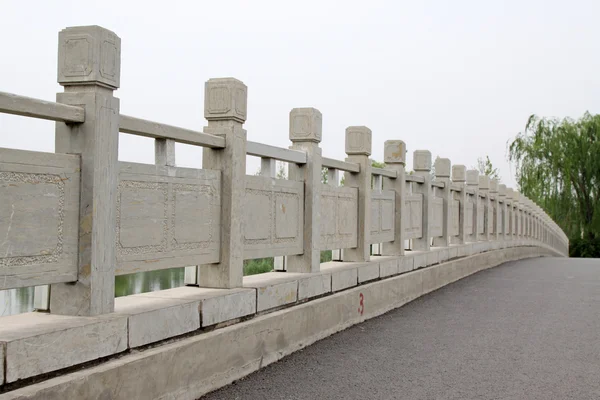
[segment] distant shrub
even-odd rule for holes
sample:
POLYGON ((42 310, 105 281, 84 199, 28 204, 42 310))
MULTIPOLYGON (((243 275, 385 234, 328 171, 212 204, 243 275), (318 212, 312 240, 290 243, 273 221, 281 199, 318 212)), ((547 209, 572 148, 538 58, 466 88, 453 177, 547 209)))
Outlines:
POLYGON ((579 238, 570 239, 569 248, 569 253, 570 257, 585 258, 600 258, 600 239, 579 238))

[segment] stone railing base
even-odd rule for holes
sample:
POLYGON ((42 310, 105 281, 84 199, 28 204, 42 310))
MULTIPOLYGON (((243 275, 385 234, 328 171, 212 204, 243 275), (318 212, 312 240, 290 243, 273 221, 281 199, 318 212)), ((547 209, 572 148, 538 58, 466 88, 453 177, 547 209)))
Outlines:
POLYGON ((11 383, 17 376, 28 378, 45 373, 44 369, 71 366, 121 352, 162 336, 182 334, 188 329, 195 328, 190 337, 124 354, 120 357, 74 372, 67 371, 63 374, 38 383, 24 381, 6 384, 0 399, 107 398, 115 399, 158 398, 196 399, 203 394, 225 385, 316 341, 355 324, 401 306, 414 299, 473 273, 513 260, 531 257, 560 255, 547 247, 522 242, 505 242, 504 248, 493 249, 497 244, 486 242, 436 249, 437 260, 429 253, 417 253, 402 257, 381 257, 368 263, 328 263, 318 274, 302 274, 274 273, 248 278, 244 289, 197 293, 210 289, 181 288, 129 297, 117 313, 97 318, 65 317, 34 313, 10 317, 12 324, 0 327, 1 356, 7 358, 5 375, 11 383), (253 314, 252 319, 207 332, 200 329, 204 322, 215 326, 231 324, 253 314), (413 270, 422 257, 426 267, 413 270), (82 344, 89 350, 83 355, 79 354, 82 344), (35 324, 37 331, 30 330, 35 324))

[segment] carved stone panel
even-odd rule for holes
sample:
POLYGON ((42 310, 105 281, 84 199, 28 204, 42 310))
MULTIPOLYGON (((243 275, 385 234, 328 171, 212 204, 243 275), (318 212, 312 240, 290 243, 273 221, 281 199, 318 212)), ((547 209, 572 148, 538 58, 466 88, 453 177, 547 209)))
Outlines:
POLYGON ((490 203, 490 205, 488 209, 487 217, 488 227, 488 232, 491 233, 495 233, 495 218, 496 212, 495 203, 490 203))
POLYGON ((45 284, 74 281, 77 279, 77 262, 80 166, 79 156, 4 149, 0 148, 0 230, 2 234, 0 241, 0 290, 45 284))
POLYGON ((246 183, 244 223, 244 258, 248 259, 277 256, 301 254, 303 250, 304 187, 302 182, 275 179, 258 176, 246 176, 246 183))
POLYGON ((191 169, 120 162, 119 167, 116 225, 117 247, 117 262, 116 275, 122 275, 136 272, 219 262, 220 230, 221 184, 219 171, 191 169))
POLYGON ((451 221, 450 234, 452 236, 457 236, 459 235, 460 213, 460 201, 456 200, 451 200, 452 202, 450 209, 451 216, 450 221, 451 221))
POLYGON ((465 213, 466 213, 465 224, 466 225, 465 229, 465 233, 468 235, 473 234, 474 232, 473 222, 474 218, 474 205, 471 199, 474 196, 468 196, 467 201, 465 213))
POLYGON ((485 209, 484 204, 480 202, 478 205, 477 212, 478 216, 477 225, 478 233, 484 233, 485 215, 485 209))
POLYGON ((502 205, 498 203, 497 203, 495 208, 494 211, 494 232, 500 234, 502 233, 502 205))
POLYGON ((443 233, 443 198, 437 197, 432 197, 432 210, 433 216, 431 222, 431 233, 432 237, 441 237, 443 233))
POLYGON ((320 221, 321 235, 320 250, 340 249, 357 247, 358 223, 358 188, 336 187, 322 184, 320 221))
POLYGON ((379 193, 375 192, 372 193, 371 202, 371 243, 382 243, 392 241, 394 241, 395 231, 395 192, 386 190, 379 193))
POLYGON ((405 209, 407 213, 407 218, 405 226, 406 239, 422 238, 423 199, 423 194, 412 194, 407 196, 406 195, 405 205, 405 209))

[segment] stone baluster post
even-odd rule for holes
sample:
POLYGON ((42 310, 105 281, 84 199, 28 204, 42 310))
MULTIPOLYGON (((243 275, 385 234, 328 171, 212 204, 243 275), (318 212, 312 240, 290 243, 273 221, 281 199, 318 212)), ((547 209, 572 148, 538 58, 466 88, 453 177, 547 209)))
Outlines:
POLYGON ((527 237, 527 239, 531 239, 531 200, 528 199, 530 198, 525 197, 525 237, 527 237))
POLYGON ((463 165, 454 165, 452 168, 452 181, 461 186, 461 191, 455 193, 456 200, 459 200, 459 237, 454 239, 454 243, 459 244, 463 244, 467 241, 466 212, 467 199, 466 186, 466 167, 463 165))
POLYGON ((424 178, 424 183, 415 185, 417 192, 422 194, 423 198, 423 203, 422 208, 423 212, 422 217, 422 238, 413 239, 413 250, 429 251, 431 247, 431 238, 432 199, 433 193, 431 183, 431 176, 432 158, 431 153, 427 150, 416 150, 413 154, 413 167, 415 175, 420 176, 424 178))
POLYGON ((406 216, 405 197, 405 182, 406 144, 400 140, 387 140, 384 145, 384 161, 388 169, 396 171, 397 175, 396 179, 385 178, 384 185, 395 192, 395 241, 383 243, 383 255, 392 256, 399 256, 405 254, 405 220, 406 216))
POLYGON ((490 239, 498 241, 500 237, 499 230, 500 225, 499 222, 500 211, 499 194, 499 180, 494 178, 490 182, 490 194, 493 198, 491 205, 490 220, 491 218, 491 232, 493 232, 490 239))
POLYGON ((451 212, 452 200, 451 182, 450 178, 451 172, 451 161, 447 158, 437 158, 435 162, 435 177, 436 181, 444 182, 444 188, 440 190, 443 198, 442 237, 437 237, 433 239, 433 245, 437 247, 446 247, 450 245, 451 212))
POLYGON ((109 313, 114 310, 114 296, 116 248, 116 204, 118 173, 119 100, 112 95, 120 84, 120 58, 121 42, 119 37, 110 31, 98 26, 68 27, 59 33, 58 80, 66 92, 57 94, 57 102, 85 107, 85 123, 71 126, 57 121, 55 131, 55 152, 81 155, 81 188, 80 194, 78 279, 75 283, 54 284, 51 288, 50 311, 56 314, 90 316, 109 313))
POLYGON ((531 211, 532 217, 531 215, 532 221, 532 239, 537 240, 537 213, 536 204, 532 202, 531 207, 531 211))
POLYGON ((549 244, 550 240, 549 241, 550 233, 550 224, 548 224, 548 222, 546 218, 546 214, 541 210, 540 211, 540 216, 542 228, 542 242, 546 244, 549 244))
POLYGON ((522 206, 520 201, 520 197, 521 197, 519 192, 515 190, 514 192, 513 201, 515 209, 515 237, 517 240, 522 238, 521 232, 522 226, 522 219, 521 221, 522 209, 521 211, 522 206))
POLYGON ((546 223, 545 216, 545 212, 540 208, 542 207, 538 207, 538 211, 540 230, 540 240, 543 244, 547 242, 548 231, 548 227, 546 223))
POLYGON ((343 249, 343 255, 344 261, 370 261, 370 255, 371 204, 371 183, 372 169, 370 157, 371 151, 372 133, 370 129, 364 126, 351 126, 346 129, 345 136, 346 161, 358 164, 360 165, 360 173, 345 174, 345 186, 358 188, 358 233, 357 248, 343 249))
POLYGON ((289 137, 293 144, 289 148, 305 152, 307 156, 307 163, 303 165, 289 164, 289 179, 304 182, 304 218, 303 255, 287 256, 287 272, 298 272, 307 273, 320 271, 320 242, 321 238, 320 219, 322 159, 322 152, 319 144, 322 138, 322 115, 320 111, 314 108, 295 108, 290 111, 289 118, 289 137))
POLYGON ((483 234, 478 238, 481 240, 490 241, 490 206, 491 208, 490 199, 490 180, 488 176, 484 175, 479 175, 479 191, 486 197, 478 199, 483 203, 484 208, 483 210, 483 214, 479 217, 483 219, 483 234))
POLYGON ((243 126, 247 116, 247 86, 242 82, 233 78, 219 78, 208 80, 205 85, 205 100, 204 115, 208 123, 203 132, 223 137, 225 141, 225 148, 221 149, 203 148, 203 169, 221 170, 221 223, 220 246, 220 263, 199 266, 198 282, 202 287, 233 288, 243 286, 244 212, 247 134, 243 126))
POLYGON ((508 213, 507 211, 508 221, 508 239, 510 240, 514 239, 515 226, 514 207, 513 199, 514 197, 514 190, 511 188, 507 188, 507 195, 506 197, 507 201, 507 205, 508 213))
POLYGON ((533 239, 537 241, 539 240, 538 235, 538 223, 537 208, 537 204, 533 203, 532 206, 532 235, 533 239))
POLYGON ((537 208, 536 210, 537 205, 536 204, 532 202, 531 206, 532 230, 532 238, 537 241, 537 208))
POLYGON ((540 233, 539 228, 538 221, 539 223, 538 209, 537 204, 534 203, 532 209, 531 213, 533 214, 533 238, 537 241, 541 240, 540 239, 539 234, 540 233))
POLYGON ((527 239, 528 235, 528 200, 526 196, 522 195, 521 194, 520 199, 522 211, 522 227, 521 231, 523 239, 527 239))
POLYGON ((531 223, 531 237, 533 240, 537 240, 536 223, 537 225, 536 210, 536 204, 532 201, 530 205, 531 223))
POLYGON ((499 188, 499 197, 502 202, 500 206, 500 221, 499 225, 501 229, 500 234, 501 232, 500 238, 503 240, 507 240, 508 224, 508 211, 507 190, 506 185, 500 183, 499 188))
POLYGON ((466 174, 467 178, 467 187, 473 191, 473 196, 472 227, 472 231, 468 237, 468 241, 475 242, 479 240, 478 225, 479 218, 481 218, 478 211, 479 199, 479 172, 476 170, 467 170, 466 174))
POLYGON ((538 241, 543 242, 544 230, 543 224, 542 221, 542 213, 539 206, 536 205, 535 211, 536 213, 536 228, 537 232, 536 237, 538 241))

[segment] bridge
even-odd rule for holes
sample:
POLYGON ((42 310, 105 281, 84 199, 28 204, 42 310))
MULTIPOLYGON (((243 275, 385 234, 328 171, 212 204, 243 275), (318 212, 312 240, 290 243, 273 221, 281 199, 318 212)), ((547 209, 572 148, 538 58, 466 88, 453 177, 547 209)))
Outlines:
MULTIPOLYGON (((345 161, 322 156, 322 115, 316 108, 295 108, 290 111, 289 149, 249 141, 244 126, 247 115, 247 87, 235 78, 209 79, 205 85, 204 115, 208 124, 201 132, 120 114, 120 100, 113 95, 120 85, 121 38, 100 26, 70 27, 59 33, 58 82, 64 89, 53 102, 0 92, 0 112, 55 121, 55 154, 0 148, 0 258, 0 290, 35 286, 35 312, 0 317, 0 399, 54 399, 77 398, 122 399, 194 399, 243 377, 332 334, 395 309, 470 275, 508 262, 537 257, 554 257, 564 264, 569 242, 557 224, 537 205, 514 190, 442 157, 433 161, 429 150, 413 152, 413 171, 406 171, 406 143, 398 139, 384 142, 384 169, 371 166, 371 129, 352 125, 345 131, 345 161), (187 286, 115 298, 115 276, 166 269, 184 266, 187 286), (119 132, 155 139, 155 165, 118 161, 119 132), (203 147, 202 169, 177 167, 175 160, 175 142, 203 147), (275 256, 276 271, 252 276, 243 276, 243 260, 275 256), (261 157, 260 176, 246 174, 246 155, 261 157), (276 178, 275 161, 288 163, 288 179, 276 178), (321 252, 332 250, 333 261, 321 263, 321 252)), ((518 276, 520 269, 512 268, 508 275, 518 276)))

